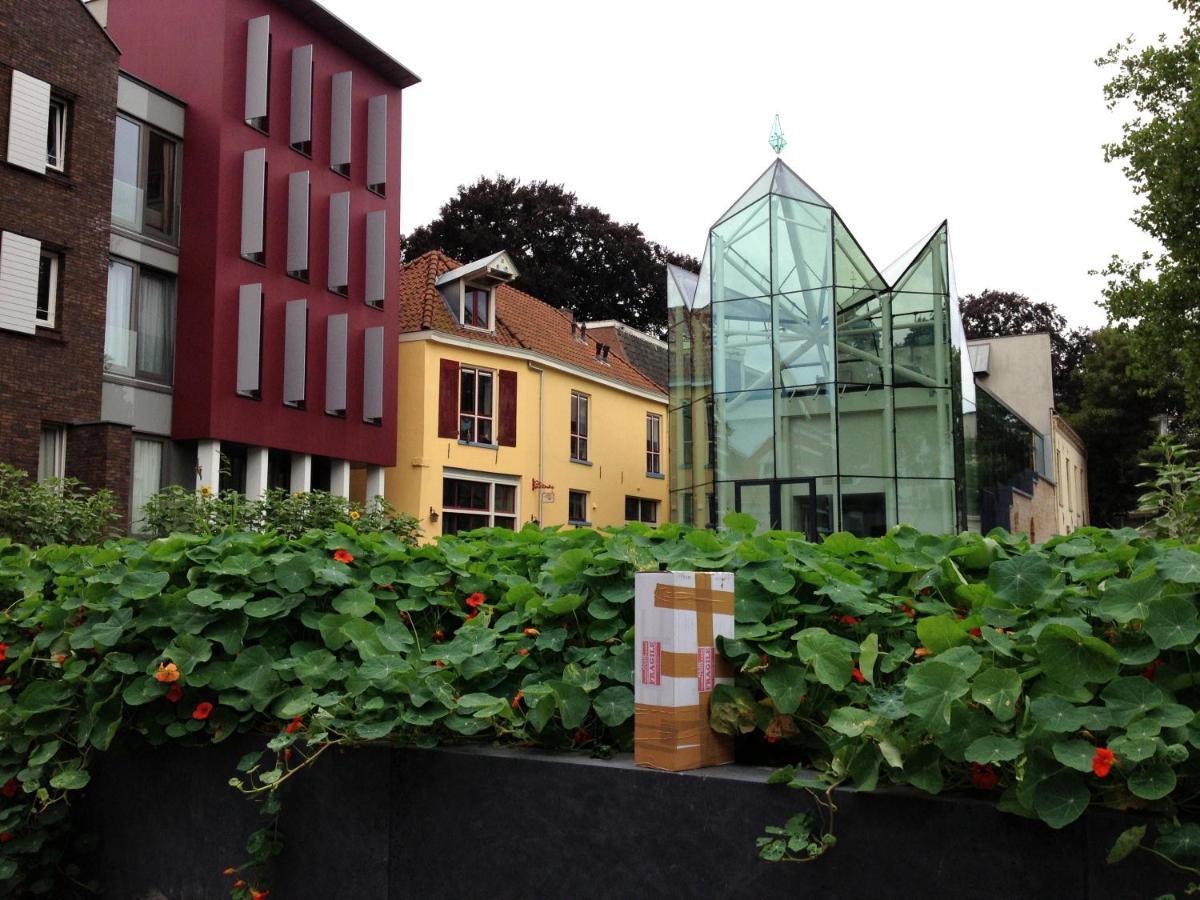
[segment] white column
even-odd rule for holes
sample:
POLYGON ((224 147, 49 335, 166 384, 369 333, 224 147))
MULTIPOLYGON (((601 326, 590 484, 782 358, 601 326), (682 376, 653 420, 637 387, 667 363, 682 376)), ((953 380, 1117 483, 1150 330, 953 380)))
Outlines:
POLYGON ((376 497, 383 497, 385 494, 385 468, 382 466, 367 466, 365 497, 368 504, 376 497))
POLYGON ((290 489, 292 493, 308 493, 311 486, 311 456, 307 454, 291 453, 291 466, 290 489))
POLYGON ((196 490, 202 490, 206 487, 213 495, 219 491, 220 461, 220 441, 214 440, 200 440, 198 444, 196 471, 196 490))
POLYGON ((245 494, 248 499, 255 500, 261 499, 266 493, 268 482, 268 449, 261 447, 249 447, 247 453, 245 494))
POLYGON ((348 460, 332 459, 330 465, 330 494, 348 499, 350 494, 350 464, 348 460))

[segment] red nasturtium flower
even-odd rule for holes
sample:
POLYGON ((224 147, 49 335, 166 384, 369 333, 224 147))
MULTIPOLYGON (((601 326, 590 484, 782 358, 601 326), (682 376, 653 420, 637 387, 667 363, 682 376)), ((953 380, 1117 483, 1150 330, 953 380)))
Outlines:
POLYGON ((981 627, 976 627, 968 630, 968 634, 974 637, 982 637, 981 627))
POLYGON ((155 680, 162 683, 172 683, 178 681, 181 674, 178 669, 177 665, 173 662, 163 663, 160 662, 157 670, 154 675, 155 680))
POLYGON ((1151 661, 1142 674, 1145 678, 1151 681, 1155 680, 1157 671, 1164 663, 1162 659, 1156 659, 1151 661))
POLYGON ((285 748, 283 754, 283 758, 285 763, 289 763, 292 757, 293 753, 292 748, 285 748))
POLYGON ((527 656, 530 651, 526 648, 519 648, 516 653, 521 656, 527 656))
POLYGON ((235 889, 241 888, 246 886, 246 882, 241 879, 234 882, 233 887, 235 889))
POLYGON ((517 709, 522 700, 524 695, 522 690, 518 690, 511 704, 512 708, 517 709))
POLYGON ((204 720, 208 718, 213 708, 213 703, 205 701, 197 704, 192 714, 193 719, 200 720, 204 720))
POLYGON ((441 660, 435 660, 435 667, 439 668, 444 668, 445 663, 441 660))
POLYGON ((466 616, 466 620, 469 621, 475 619, 479 615, 479 611, 476 609, 466 616))
POLYGON ((228 867, 222 872, 226 876, 231 876, 236 874, 236 869, 232 867, 228 867))
POLYGON ((439 642, 445 640, 445 634, 444 630, 439 628, 433 632, 432 637, 433 640, 439 642))
POLYGON ((851 615, 843 615, 838 617, 838 621, 846 625, 855 625, 859 623, 859 619, 851 615))
POLYGON ((0 661, 3 661, 7 659, 7 655, 8 645, 5 643, 0 643, 0 661))
POLYGON ((475 592, 466 599, 466 605, 474 609, 478 609, 480 607, 486 602, 486 598, 484 594, 479 592, 475 592))
POLYGON ((1110 750, 1099 746, 1095 751, 1092 761, 1092 769, 1095 775, 1101 778, 1107 777, 1112 767, 1116 760, 1115 754, 1110 750))
POLYGON ((0 793, 6 798, 10 798, 14 797, 18 789, 18 785, 15 779, 9 779, 0 790, 0 793))
POLYGON ((864 675, 859 667, 855 666, 852 672, 852 676, 856 682, 860 683, 864 683, 866 680, 864 675))
POLYGON ((768 744, 773 744, 779 741, 780 739, 779 735, 768 734, 764 736, 768 744))
POLYGON ((353 562, 355 558, 351 553, 343 549, 338 549, 333 555, 333 559, 338 562, 348 564, 353 562))
POLYGON ((916 612, 913 608, 905 604, 901 604, 901 610, 906 617, 910 618, 915 618, 916 612))
POLYGON ((532 627, 526 627, 524 630, 524 635, 532 637, 536 637, 540 635, 540 631, 536 628, 532 627))
POLYGON ((15 836, 10 832, 5 831, 5 832, 0 833, 0 843, 6 843, 12 840, 15 836))
POLYGON ((972 782, 975 787, 982 790, 991 790, 995 788, 999 781, 999 777, 993 766, 974 763, 972 766, 972 782))
POLYGON ((301 716, 295 716, 285 728, 286 733, 291 734, 299 730, 303 727, 303 720, 301 716))
POLYGON ((271 892, 268 890, 259 891, 251 888, 250 893, 251 900, 265 900, 271 892))
POLYGON ((576 731, 574 735, 574 743, 577 745, 581 745, 590 740, 590 735, 586 730, 581 728, 576 731))
POLYGON ((181 686, 177 684, 173 684, 164 695, 165 699, 172 703, 177 703, 182 698, 183 690, 181 686))

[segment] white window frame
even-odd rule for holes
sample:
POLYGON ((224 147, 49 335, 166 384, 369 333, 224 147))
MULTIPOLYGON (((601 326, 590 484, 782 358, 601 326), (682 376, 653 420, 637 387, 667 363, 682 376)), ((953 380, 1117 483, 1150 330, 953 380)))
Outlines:
POLYGON ((44 425, 41 429, 38 464, 38 481, 43 482, 52 478, 59 479, 65 478, 67 431, 66 425, 44 425), (51 453, 53 458, 47 460, 45 451, 48 435, 53 442, 51 453))
POLYGON ((647 474, 656 475, 662 475, 662 415, 653 413, 647 413, 646 423, 647 433, 647 474))
POLYGON ((165 487, 167 479, 165 478, 168 462, 168 440, 156 436, 134 432, 131 447, 130 492, 129 502, 130 520, 130 529, 133 534, 145 533, 143 528, 144 520, 141 515, 142 507, 137 507, 135 494, 138 451, 137 444, 157 444, 160 450, 157 486, 147 495, 146 500, 165 487))
POLYGON ((578 462, 589 462, 590 418, 590 395, 574 390, 571 393, 571 405, 569 421, 571 443, 570 448, 570 460, 578 462), (583 415, 579 416, 576 411, 576 403, 582 404, 583 415), (582 422, 582 429, 577 432, 575 422, 582 422), (581 449, 581 453, 576 452, 581 449))
POLYGON ((498 382, 498 374, 495 370, 471 365, 459 365, 458 399, 458 439, 465 442, 483 444, 494 447, 497 443, 496 425, 498 398, 497 394, 498 382), (473 374, 475 386, 474 399, 474 412, 469 412, 462 410, 462 379, 467 373, 473 374), (487 414, 479 413, 479 384, 481 375, 485 375, 491 380, 491 411, 487 414), (490 438, 486 441, 479 440, 479 420, 487 420, 490 424, 490 438), (462 421, 465 416, 473 420, 473 427, 469 437, 464 436, 462 421))
POLYGON ((474 482, 488 485, 488 510, 443 506, 442 513, 484 516, 488 517, 488 526, 480 527, 496 527, 495 519, 497 515, 507 519, 512 518, 514 532, 520 521, 520 480, 513 477, 495 475, 445 468, 442 477, 443 501, 444 497, 445 482, 449 480, 474 482), (513 509, 511 513, 495 510, 495 489, 497 485, 513 488, 513 509))
POLYGON ((495 287, 469 284, 465 282, 460 282, 458 312, 458 323, 465 328, 489 333, 495 331, 495 287), (467 323, 465 317, 466 305, 465 301, 468 291, 483 291, 487 293, 488 313, 488 321, 486 327, 467 323))
POLYGON ((55 138, 57 157, 52 157, 48 145, 47 152, 46 168, 63 174, 66 168, 68 128, 70 111, 70 103, 66 99, 52 94, 49 104, 48 117, 48 142, 51 135, 55 138))
POLYGON ((47 308, 45 315, 35 307, 35 317, 39 327, 55 328, 56 310, 58 303, 58 286, 62 256, 57 252, 44 246, 40 249, 39 264, 38 294, 40 300, 41 288, 40 259, 50 259, 50 266, 48 278, 47 308))

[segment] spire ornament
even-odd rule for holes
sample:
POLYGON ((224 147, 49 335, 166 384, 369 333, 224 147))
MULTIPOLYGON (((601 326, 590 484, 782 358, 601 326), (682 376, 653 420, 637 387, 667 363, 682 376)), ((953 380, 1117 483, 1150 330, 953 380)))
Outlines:
POLYGON ((781 154, 787 143, 782 131, 779 115, 776 114, 769 140, 769 144, 777 155, 781 154))

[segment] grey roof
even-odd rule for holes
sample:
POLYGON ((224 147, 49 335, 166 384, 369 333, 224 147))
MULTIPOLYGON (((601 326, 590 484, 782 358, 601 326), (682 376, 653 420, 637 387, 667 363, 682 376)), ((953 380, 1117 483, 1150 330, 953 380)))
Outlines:
POLYGON ((627 329, 616 329, 626 359, 647 377, 665 390, 668 382, 668 350, 659 342, 655 343, 641 338, 627 329))
POLYGON ((361 62, 379 73, 402 90, 419 82, 421 79, 396 60, 314 0, 276 0, 279 4, 301 20, 340 46, 361 62))

